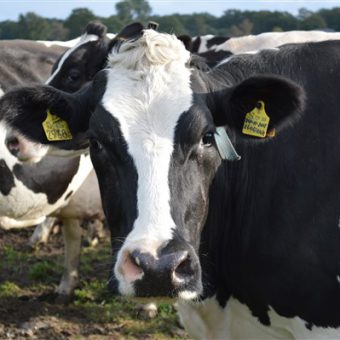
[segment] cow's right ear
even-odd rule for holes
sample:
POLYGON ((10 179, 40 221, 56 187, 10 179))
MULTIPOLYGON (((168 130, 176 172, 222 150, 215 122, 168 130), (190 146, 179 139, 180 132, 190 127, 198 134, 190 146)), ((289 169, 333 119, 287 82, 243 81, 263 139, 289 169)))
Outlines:
POLYGON ((89 119, 92 113, 94 106, 92 92, 92 83, 86 87, 75 93, 70 94, 61 91, 49 86, 42 85, 31 87, 22 87, 14 89, 6 93, 0 100, 0 119, 5 121, 6 124, 18 130, 30 139, 43 144, 51 144, 58 148, 72 150, 85 149, 87 142, 86 133, 88 129, 89 119))
POLYGON ((183 43, 185 47, 188 51, 192 51, 192 45, 193 45, 192 41, 192 37, 188 35, 185 34, 177 36, 178 39, 183 43))

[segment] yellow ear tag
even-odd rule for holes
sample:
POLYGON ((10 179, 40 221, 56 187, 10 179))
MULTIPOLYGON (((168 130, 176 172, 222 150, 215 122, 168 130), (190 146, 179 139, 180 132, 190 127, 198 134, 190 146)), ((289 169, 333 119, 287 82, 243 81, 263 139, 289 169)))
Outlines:
POLYGON ((266 114, 265 109, 265 105, 263 101, 258 101, 255 108, 250 112, 246 114, 244 123, 242 131, 243 134, 249 135, 261 138, 265 138, 266 137, 270 119, 268 115, 266 114))
POLYGON ((69 127, 66 121, 63 120, 59 117, 55 115, 51 114, 50 110, 47 110, 47 116, 45 120, 42 124, 44 130, 47 138, 50 141, 59 141, 70 140, 72 139, 72 135, 70 131, 69 127))

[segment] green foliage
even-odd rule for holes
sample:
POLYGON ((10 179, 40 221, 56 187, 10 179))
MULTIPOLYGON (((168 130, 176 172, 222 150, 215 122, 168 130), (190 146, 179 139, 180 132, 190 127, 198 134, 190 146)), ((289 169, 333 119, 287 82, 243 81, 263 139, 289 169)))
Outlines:
POLYGON ((124 0, 117 3, 116 3, 115 7, 117 12, 117 16, 120 21, 125 24, 126 24, 133 20, 146 20, 150 15, 152 11, 152 10, 149 4, 146 0, 124 0))
POLYGON ((8 281, 3 282, 5 283, 0 284, 0 298, 13 297, 18 296, 21 291, 21 290, 15 283, 8 281))
POLYGON ((327 26, 326 22, 320 15, 316 14, 311 14, 311 15, 303 19, 300 23, 299 28, 302 30, 311 30, 323 28, 326 28, 327 26))
POLYGON ((60 265, 59 265, 54 262, 53 262, 45 260, 37 263, 34 263, 30 268, 28 274, 30 280, 47 283, 51 283, 56 281, 62 271, 60 265))
POLYGON ((301 7, 297 16, 287 12, 275 11, 256 11, 228 9, 218 17, 207 13, 195 13, 188 15, 173 14, 164 16, 152 15, 152 8, 147 0, 124 0, 116 3, 113 7, 117 12, 107 17, 99 17, 87 8, 75 8, 64 21, 51 18, 43 18, 31 12, 20 15, 17 22, 8 20, 0 22, 0 39, 17 39, 66 40, 80 35, 89 21, 98 20, 108 26, 108 31, 113 33, 117 32, 125 25, 133 21, 141 21, 145 23, 150 20, 159 22, 161 31, 179 34, 189 34, 193 36, 206 34, 238 36, 274 31, 284 31, 300 29, 306 30, 329 29, 340 31, 340 6, 332 9, 324 9, 314 12, 301 7))
POLYGON ((97 18, 93 13, 93 12, 86 8, 78 8, 73 10, 70 16, 65 20, 64 25, 68 30, 69 32, 69 36, 67 36, 71 39, 76 37, 82 34, 84 29, 88 22, 97 19, 97 18))

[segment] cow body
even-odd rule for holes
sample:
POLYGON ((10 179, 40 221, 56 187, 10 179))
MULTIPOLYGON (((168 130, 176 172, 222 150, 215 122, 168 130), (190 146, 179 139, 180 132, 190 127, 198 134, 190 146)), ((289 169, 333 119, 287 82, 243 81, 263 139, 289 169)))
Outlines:
POLYGON ((53 44, 49 47, 46 46, 42 43, 26 40, 4 40, 0 42, 0 87, 5 92, 14 86, 45 82, 49 75, 54 64, 58 57, 66 51, 65 47, 53 44))
POLYGON ((256 35, 250 35, 239 37, 225 38, 224 42, 218 43, 223 40, 221 37, 207 36, 197 37, 193 39, 190 51, 196 53, 200 56, 205 58, 210 66, 216 66, 218 63, 235 54, 246 53, 255 53, 257 50, 275 48, 282 45, 291 43, 314 42, 329 40, 336 40, 340 39, 340 33, 336 32, 310 31, 288 31, 286 32, 269 32, 256 35))
MULTIPOLYGON (((72 158, 58 158, 49 156, 42 158, 46 153, 41 145, 32 143, 0 123, 0 224, 3 229, 21 228, 39 224, 29 242, 33 247, 42 242, 46 242, 53 223, 45 220, 46 216, 55 216, 63 221, 65 232, 65 272, 58 289, 59 294, 66 295, 71 293, 78 281, 78 270, 81 234, 80 221, 84 219, 103 219, 98 185, 93 178, 95 176, 91 162, 90 157, 84 155, 72 158), (82 193, 74 197, 79 188, 82 193), (94 205, 89 207, 90 202, 94 205), (34 161, 29 163, 25 161, 34 161)), ((0 70, 0 83, 2 94, 14 86, 26 84, 41 83, 47 79, 56 60, 66 49, 53 43, 49 45, 32 41, 14 40, 14 41, 0 41, 0 53, 1 57, 0 70)))
MULTIPOLYGON (((340 269, 339 192, 338 188, 340 164, 338 131, 340 122, 337 88, 340 80, 340 41, 288 45, 275 49, 234 56, 211 72, 205 73, 186 67, 190 55, 176 38, 146 30, 123 43, 110 58, 111 68, 100 72, 86 91, 69 96, 49 87, 25 88, 6 94, 0 102, 4 120, 37 141, 49 143, 40 126, 47 108, 67 121, 74 136, 89 136, 91 157, 98 176, 105 213, 112 230, 113 247, 118 249, 110 282, 114 291, 126 296, 148 297, 159 296, 179 298, 179 312, 186 329, 195 338, 338 338, 340 334, 340 269), (270 118, 267 131, 276 130, 276 136, 264 134, 264 141, 243 133, 245 118, 256 109, 265 110, 270 118), (228 162, 232 151, 231 144, 243 158, 238 162, 228 162), (221 125, 229 137, 224 139, 225 149, 217 142, 221 125)), ((54 146, 70 149, 75 145, 73 141, 63 141, 54 146)))

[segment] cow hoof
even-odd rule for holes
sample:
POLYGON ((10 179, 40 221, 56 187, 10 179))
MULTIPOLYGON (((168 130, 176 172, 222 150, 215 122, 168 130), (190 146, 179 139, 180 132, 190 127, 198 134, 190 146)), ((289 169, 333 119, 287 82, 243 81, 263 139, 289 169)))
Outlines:
POLYGON ((150 303, 143 305, 139 305, 137 308, 137 314, 139 318, 147 320, 147 319, 151 319, 156 317, 158 313, 157 307, 155 303, 150 303))

